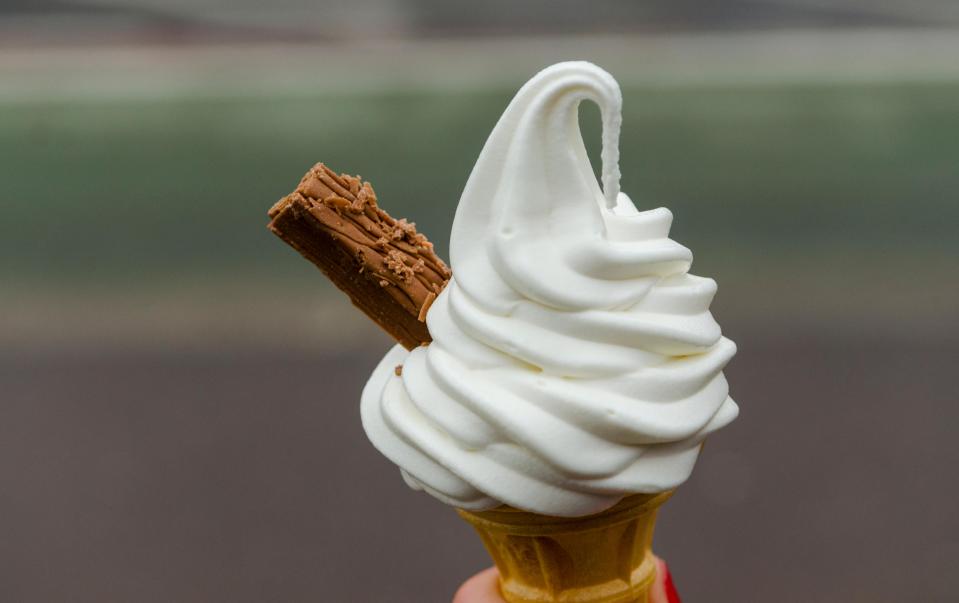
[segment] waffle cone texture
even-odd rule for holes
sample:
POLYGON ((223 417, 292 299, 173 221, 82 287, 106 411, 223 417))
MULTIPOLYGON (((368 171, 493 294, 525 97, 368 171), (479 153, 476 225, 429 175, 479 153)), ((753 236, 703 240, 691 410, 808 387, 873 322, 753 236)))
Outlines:
POLYGON ((656 565, 650 550, 658 507, 673 494, 669 492, 633 495, 607 510, 591 516, 572 518, 539 515, 505 507, 479 512, 472 512, 459 509, 458 513, 476 529, 500 573, 500 585, 503 596, 510 603, 646 603, 656 576, 656 565))

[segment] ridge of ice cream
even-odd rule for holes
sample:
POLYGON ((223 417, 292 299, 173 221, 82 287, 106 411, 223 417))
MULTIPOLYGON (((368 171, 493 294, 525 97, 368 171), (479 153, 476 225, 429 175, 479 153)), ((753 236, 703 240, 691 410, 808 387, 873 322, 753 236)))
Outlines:
POLYGON ((672 490, 689 477, 705 436, 733 420, 738 412, 721 371, 737 350, 708 312, 717 287, 713 280, 689 275, 692 252, 667 237, 673 216, 665 207, 640 212, 619 188, 618 147, 622 100, 618 84, 607 72, 588 62, 566 62, 542 70, 519 90, 488 138, 459 201, 451 236, 452 279, 430 308, 426 320, 434 342, 409 352, 398 345, 385 356, 363 390, 361 409, 364 428, 375 447, 400 467, 407 482, 454 506, 476 511, 504 504, 544 515, 579 516, 600 512, 630 494, 672 490), (577 107, 585 99, 599 105, 603 121, 602 189, 593 174, 580 132, 577 107))

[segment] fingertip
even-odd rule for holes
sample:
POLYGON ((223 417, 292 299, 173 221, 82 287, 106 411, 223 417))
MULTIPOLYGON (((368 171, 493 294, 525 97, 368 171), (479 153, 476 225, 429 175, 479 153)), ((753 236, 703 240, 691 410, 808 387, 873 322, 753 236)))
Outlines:
POLYGON ((474 575, 461 585, 454 596, 452 603, 505 603, 499 593, 498 582, 498 573, 495 567, 490 567, 474 575))
POLYGON ((669 570, 665 562, 661 558, 654 556, 657 568, 657 579, 653 589, 653 595, 651 599, 654 603, 680 603, 680 599, 674 584, 669 570))
MULTIPOLYGON (((495 567, 490 567, 476 574, 463 583, 454 595, 452 603, 506 603, 500 594, 498 583, 498 573, 495 567)), ((654 603, 680 603, 679 598, 666 563, 661 559, 654 556, 657 572, 657 578, 650 594, 650 601, 654 603)))
POLYGON ((657 575, 657 581, 662 581, 664 576, 668 574, 668 570, 665 561, 661 558, 655 555, 652 555, 654 561, 656 565, 657 575))

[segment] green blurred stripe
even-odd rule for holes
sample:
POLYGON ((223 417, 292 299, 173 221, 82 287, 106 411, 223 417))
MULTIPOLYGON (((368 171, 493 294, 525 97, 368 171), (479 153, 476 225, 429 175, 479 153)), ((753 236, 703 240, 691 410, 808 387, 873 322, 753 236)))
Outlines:
MULTIPOLYGON (((146 279, 213 271, 291 270, 289 254, 263 230, 265 208, 293 187, 304 170, 317 159, 372 180, 384 205, 396 214, 410 216, 444 249, 456 200, 483 141, 510 97, 510 90, 466 94, 404 93, 330 97, 233 98, 126 102, 5 104, 0 113, 0 177, 4 218, 0 223, 0 268, 6 278, 23 278, 146 279)), ((957 251, 955 227, 959 222, 959 82, 741 87, 626 88, 622 153, 623 187, 641 206, 666 205, 677 215, 673 234, 698 252, 705 248, 720 263, 724 254, 782 259, 823 256, 839 262, 843 256, 932 255, 957 251)), ((598 144, 598 119, 589 107, 582 118, 591 148, 598 144)))

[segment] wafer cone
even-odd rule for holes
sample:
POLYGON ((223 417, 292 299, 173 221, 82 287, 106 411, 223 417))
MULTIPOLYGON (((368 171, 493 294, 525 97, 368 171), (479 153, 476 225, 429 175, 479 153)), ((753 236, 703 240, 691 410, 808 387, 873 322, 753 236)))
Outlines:
POLYGON ((500 573, 500 585, 504 598, 511 603, 647 603, 656 575, 656 565, 651 552, 654 525, 658 507, 672 495, 671 491, 657 494, 641 494, 628 497, 606 511, 586 517, 570 518, 539 515, 504 506, 489 511, 475 512, 458 509, 458 513, 476 529, 500 573))

